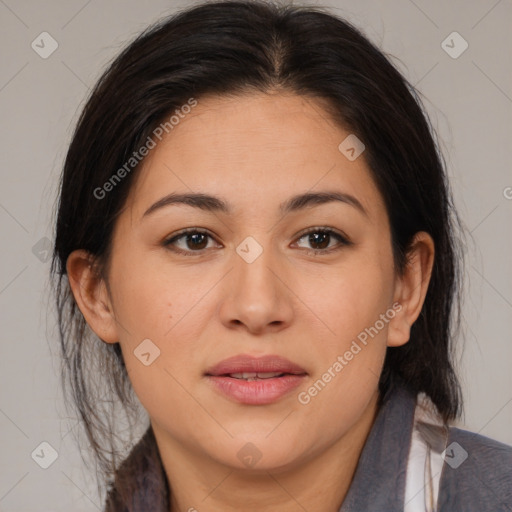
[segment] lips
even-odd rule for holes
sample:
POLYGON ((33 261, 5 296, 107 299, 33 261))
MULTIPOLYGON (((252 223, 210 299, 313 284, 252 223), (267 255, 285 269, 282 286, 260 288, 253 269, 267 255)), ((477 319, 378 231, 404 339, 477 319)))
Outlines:
POLYGON ((208 376, 229 376, 234 378, 255 379, 263 379, 276 377, 287 374, 296 375, 300 375, 308 373, 302 367, 280 356, 271 355, 260 357, 254 357, 246 355, 237 355, 222 361, 210 368, 204 373, 208 376))
POLYGON ((222 361, 209 369, 205 373, 207 380, 218 393, 232 401, 247 405, 266 405, 271 404, 290 394, 296 388, 303 383, 307 373, 302 367, 280 356, 253 357, 245 355, 239 355, 222 361))

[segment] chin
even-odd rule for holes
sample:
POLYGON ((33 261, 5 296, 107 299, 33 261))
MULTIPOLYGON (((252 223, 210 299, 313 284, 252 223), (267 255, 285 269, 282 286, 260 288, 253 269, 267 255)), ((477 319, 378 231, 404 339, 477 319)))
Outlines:
POLYGON ((264 436, 251 438, 245 435, 243 440, 237 440, 231 443, 229 447, 225 446, 220 453, 213 455, 218 461, 238 471, 254 474, 261 473, 281 473, 293 469, 305 455, 297 453, 297 446, 301 444, 293 441, 292 437, 288 437, 288 442, 283 444, 282 440, 277 438, 272 441, 264 436), (231 454, 235 456, 226 457, 227 454, 231 454))

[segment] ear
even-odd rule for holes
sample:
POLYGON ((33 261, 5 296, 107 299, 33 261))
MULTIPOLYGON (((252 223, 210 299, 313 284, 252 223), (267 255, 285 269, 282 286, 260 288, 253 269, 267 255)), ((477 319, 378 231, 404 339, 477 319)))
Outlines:
POLYGON ((404 269, 403 275, 396 277, 394 299, 395 303, 399 303, 401 307, 396 307, 395 317, 389 322, 388 339, 387 345, 395 347, 403 345, 409 341, 411 327, 420 314, 426 295, 432 271, 435 251, 434 243, 431 236, 427 233, 422 231, 415 234, 407 252, 407 262, 404 269))
POLYGON ((93 259, 91 254, 84 250, 75 250, 69 256, 66 263, 67 273, 72 292, 79 308, 90 328, 96 333, 99 338, 108 343, 114 343, 119 341, 117 327, 111 301, 105 281, 101 277, 93 265, 93 259))

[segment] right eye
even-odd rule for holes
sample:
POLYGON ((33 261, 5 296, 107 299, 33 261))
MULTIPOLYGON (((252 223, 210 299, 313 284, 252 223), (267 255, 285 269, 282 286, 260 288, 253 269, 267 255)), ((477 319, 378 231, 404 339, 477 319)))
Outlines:
POLYGON ((208 238, 213 240, 213 236, 209 232, 193 228, 189 228, 180 232, 163 241, 163 245, 173 251, 188 256, 192 256, 201 255, 208 247, 208 238), (178 243, 181 243, 181 247, 179 247, 178 243))

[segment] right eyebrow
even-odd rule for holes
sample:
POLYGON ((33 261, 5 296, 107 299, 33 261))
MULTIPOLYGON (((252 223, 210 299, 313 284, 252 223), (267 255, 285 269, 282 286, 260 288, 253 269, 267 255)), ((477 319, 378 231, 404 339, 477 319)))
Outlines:
POLYGON ((176 204, 184 204, 207 211, 217 211, 228 214, 232 211, 226 202, 214 196, 200 193, 187 193, 185 194, 171 193, 160 199, 148 208, 143 215, 144 217, 165 206, 176 204))

